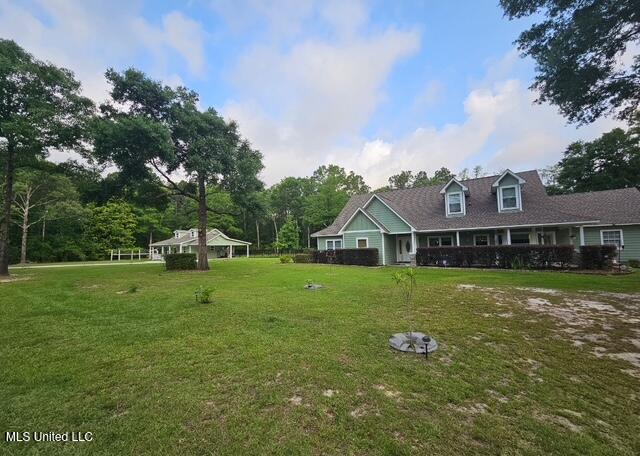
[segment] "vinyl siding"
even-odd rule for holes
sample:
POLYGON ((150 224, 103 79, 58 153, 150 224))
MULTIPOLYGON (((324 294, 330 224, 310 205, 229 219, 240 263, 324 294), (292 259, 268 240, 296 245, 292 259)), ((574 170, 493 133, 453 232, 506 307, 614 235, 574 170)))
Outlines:
POLYGON ((396 248, 395 244, 396 236, 394 235, 389 235, 385 234, 383 236, 385 244, 384 243, 385 263, 387 265, 395 264, 397 260, 396 255, 396 248))
POLYGON ((371 220, 361 213, 358 213, 348 225, 344 229, 345 232, 350 231, 375 230, 379 230, 380 228, 374 224, 371 220))
POLYGON ((318 238, 318 250, 326 250, 326 241, 329 240, 340 240, 343 238, 339 236, 337 237, 322 237, 318 238))
POLYGON ((368 238, 368 248, 378 248, 379 264, 382 264, 382 233, 378 232, 362 232, 358 233, 352 232, 345 232, 343 236, 344 238, 344 248, 357 248, 357 238, 368 238))
POLYGON ((370 213, 391 232, 398 232, 403 233, 411 231, 411 228, 387 207, 376 198, 373 199, 370 204, 365 209, 370 213))
POLYGON ((622 261, 627 261, 631 259, 640 259, 640 225, 630 225, 626 226, 594 227, 584 227, 586 245, 601 245, 601 230, 613 229, 621 229, 623 233, 624 247, 621 256, 622 261))

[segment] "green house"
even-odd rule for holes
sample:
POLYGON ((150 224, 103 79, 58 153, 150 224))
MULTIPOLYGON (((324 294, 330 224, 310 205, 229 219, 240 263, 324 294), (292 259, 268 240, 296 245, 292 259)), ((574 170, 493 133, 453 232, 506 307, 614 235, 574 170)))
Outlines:
POLYGON ((312 234, 317 240, 318 250, 349 248, 377 248, 381 265, 409 262, 418 247, 529 244, 557 244, 572 245, 577 249, 582 245, 614 244, 618 247, 621 260, 640 259, 640 191, 635 188, 552 196, 547 194, 537 171, 514 172, 507 170, 500 175, 466 180, 452 179, 443 185, 379 192, 353 196, 330 226, 312 234))

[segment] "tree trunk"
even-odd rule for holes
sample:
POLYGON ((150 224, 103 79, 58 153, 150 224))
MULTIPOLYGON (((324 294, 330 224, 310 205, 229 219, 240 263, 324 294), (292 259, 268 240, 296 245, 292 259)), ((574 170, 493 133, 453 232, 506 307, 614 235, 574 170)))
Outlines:
POLYGON ((199 271, 205 271, 209 270, 207 240, 207 216, 208 218, 206 199, 206 189, 204 176, 198 174, 198 204, 199 202, 198 213, 199 226, 198 235, 198 262, 197 266, 199 271))
POLYGON ((11 211, 13 200, 13 188, 15 169, 15 146, 10 140, 7 146, 7 156, 5 168, 5 181, 4 197, 2 209, 2 215, 0 218, 0 276, 9 276, 8 268, 9 264, 9 242, 8 240, 11 211))
POLYGON ((28 225, 29 218, 29 214, 31 198, 31 188, 27 188, 25 195, 23 216, 22 219, 22 227, 21 250, 20 263, 25 265, 27 254, 27 242, 29 223, 28 225))
POLYGON ((273 222, 275 235, 276 253, 280 252, 279 251, 279 245, 278 230, 275 215, 273 218, 273 222))
POLYGON ((308 224, 307 226, 307 248, 310 249, 311 247, 310 227, 308 224))
POLYGON ((259 223, 256 219, 256 231, 257 245, 257 249, 260 250, 260 236, 259 223))
POLYGON ((41 233, 42 238, 43 242, 45 238, 46 220, 47 210, 45 208, 45 212, 44 215, 42 219, 42 231, 41 233))

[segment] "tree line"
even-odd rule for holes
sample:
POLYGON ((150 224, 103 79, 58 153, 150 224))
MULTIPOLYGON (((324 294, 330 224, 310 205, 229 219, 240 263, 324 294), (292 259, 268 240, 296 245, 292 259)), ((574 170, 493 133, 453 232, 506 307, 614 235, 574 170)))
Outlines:
MULTIPOLYGON (((198 226, 198 250, 206 251, 206 227, 217 227, 232 236, 252 241, 256 248, 295 248, 312 245, 311 232, 330 225, 351 196, 371 191, 361 176, 335 165, 322 165, 309 177, 287 177, 269 188, 258 178, 263 167, 262 156, 240 132, 237 123, 225 120, 214 108, 198 109, 198 94, 184 87, 172 88, 155 81, 137 69, 105 71, 110 88, 109 100, 97 106, 82 94, 80 84, 71 71, 37 59, 13 41, 0 39, 0 153, 2 204, 0 215, 0 275, 7 275, 9 262, 102 259, 110 249, 146 247, 151 241, 169 237, 174 229, 198 226), (52 150, 75 151, 84 159, 55 164, 46 160, 52 150)), ((534 86, 541 102, 551 102, 572 122, 584 125, 609 114, 627 123, 628 127, 615 129, 590 142, 579 141, 569 145, 558 163, 541 171, 550 194, 640 186, 640 124, 637 117, 640 100, 640 58, 635 54, 631 66, 620 66, 620 59, 630 43, 639 43, 640 18, 633 0, 611 2, 542 0, 537 2, 500 0, 508 19, 536 16, 542 20, 521 34, 516 43, 523 55, 531 56, 537 63, 534 86)), ((410 188, 445 183, 455 174, 443 167, 430 176, 424 171, 405 170, 389 178, 388 185, 376 191, 410 188)), ((487 174, 480 166, 457 173, 457 178, 481 177, 487 174)), ((199 269, 209 269, 204 255, 200 255, 199 269)))

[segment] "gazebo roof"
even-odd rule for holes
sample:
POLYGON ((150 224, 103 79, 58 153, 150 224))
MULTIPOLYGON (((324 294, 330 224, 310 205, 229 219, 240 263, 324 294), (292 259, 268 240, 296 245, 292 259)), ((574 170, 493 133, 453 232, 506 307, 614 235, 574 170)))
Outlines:
MULTIPOLYGON (((231 238, 216 228, 207 231, 207 246, 242 246, 251 245, 251 242, 244 241, 231 238)), ((188 246, 198 244, 197 234, 194 237, 191 233, 197 233, 198 228, 191 228, 186 234, 179 236, 156 242, 150 244, 150 247, 155 247, 179 245, 188 246)))

